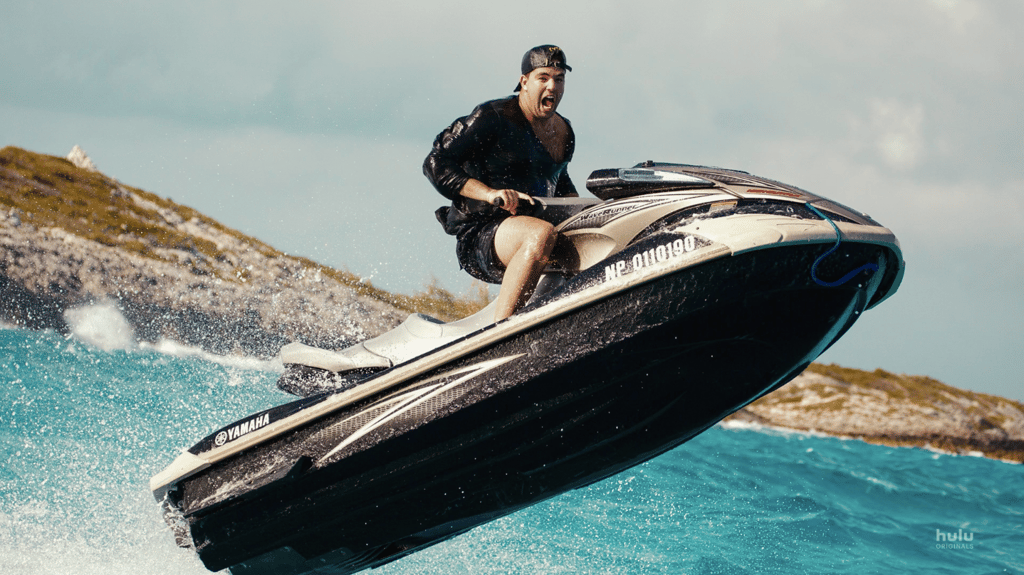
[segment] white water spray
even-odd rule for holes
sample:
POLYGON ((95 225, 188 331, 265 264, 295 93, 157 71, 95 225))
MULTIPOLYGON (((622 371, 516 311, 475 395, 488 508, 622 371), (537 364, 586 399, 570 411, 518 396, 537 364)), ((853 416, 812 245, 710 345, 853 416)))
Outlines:
POLYGON ((83 342, 109 352, 114 350, 125 349, 133 349, 137 346, 133 330, 118 308, 112 302, 102 302, 81 307, 69 309, 64 312, 64 317, 74 337, 83 342))

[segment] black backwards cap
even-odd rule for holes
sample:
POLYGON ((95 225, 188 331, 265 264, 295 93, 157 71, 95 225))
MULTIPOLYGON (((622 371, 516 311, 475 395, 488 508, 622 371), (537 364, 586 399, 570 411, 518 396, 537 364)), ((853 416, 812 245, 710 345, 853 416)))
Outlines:
MULTIPOLYGON (((551 45, 542 45, 530 49, 523 57, 521 67, 522 75, 527 75, 535 69, 543 67, 553 67, 568 71, 573 70, 566 62, 566 57, 562 49, 557 46, 551 45)), ((514 90, 517 93, 521 88, 518 82, 514 90)))

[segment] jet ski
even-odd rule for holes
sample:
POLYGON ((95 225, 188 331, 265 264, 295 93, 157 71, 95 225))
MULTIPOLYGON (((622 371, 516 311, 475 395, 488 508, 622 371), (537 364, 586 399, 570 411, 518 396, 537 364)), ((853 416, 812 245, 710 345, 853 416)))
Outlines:
POLYGON ((895 235, 865 214, 798 188, 737 170, 646 161, 633 167, 594 171, 586 185, 595 198, 538 198, 533 215, 557 223, 558 239, 551 262, 528 305, 509 318, 494 324, 492 307, 450 324, 416 313, 392 331, 342 350, 325 350, 293 342, 280 351, 286 370, 278 385, 300 399, 256 413, 209 434, 153 478, 150 485, 181 545, 193 548, 209 570, 229 569, 234 574, 351 573, 384 564, 566 491, 590 485, 680 445, 757 398, 787 383, 852 327, 860 315, 894 294, 902 280, 905 264, 895 235))

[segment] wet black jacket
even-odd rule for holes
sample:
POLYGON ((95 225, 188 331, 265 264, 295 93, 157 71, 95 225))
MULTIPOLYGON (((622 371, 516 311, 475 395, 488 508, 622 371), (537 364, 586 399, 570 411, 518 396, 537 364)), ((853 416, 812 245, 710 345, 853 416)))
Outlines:
POLYGON ((574 152, 575 138, 570 124, 563 162, 556 163, 534 132, 519 106, 516 95, 507 98, 489 101, 478 106, 467 116, 458 119, 436 137, 432 148, 423 165, 424 174, 441 194, 452 201, 452 209, 445 207, 438 210, 438 217, 449 234, 457 234, 463 224, 508 215, 505 211, 480 201, 462 197, 460 192, 468 179, 474 178, 495 189, 511 189, 531 195, 548 197, 577 195, 566 168, 574 152))

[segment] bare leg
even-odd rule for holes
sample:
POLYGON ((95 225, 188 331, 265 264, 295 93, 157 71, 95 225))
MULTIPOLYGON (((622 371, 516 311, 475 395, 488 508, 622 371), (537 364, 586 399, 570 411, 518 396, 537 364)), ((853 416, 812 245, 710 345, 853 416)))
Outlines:
POLYGON ((526 216, 513 216, 504 220, 500 225, 495 236, 495 250, 506 269, 497 300, 495 315, 496 322, 509 317, 527 301, 531 295, 554 247, 556 234, 552 225, 546 221, 526 216))

